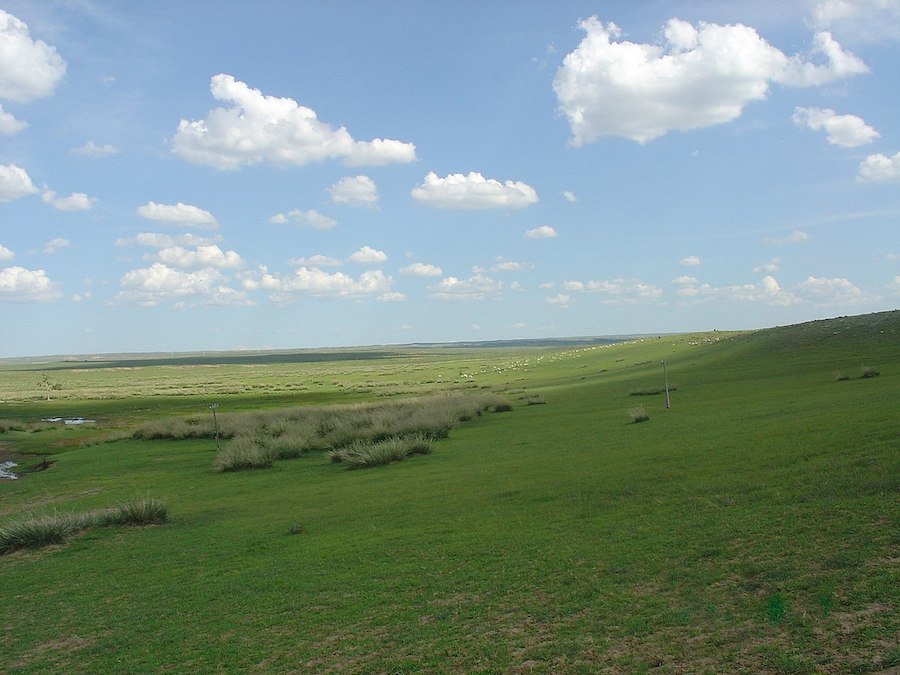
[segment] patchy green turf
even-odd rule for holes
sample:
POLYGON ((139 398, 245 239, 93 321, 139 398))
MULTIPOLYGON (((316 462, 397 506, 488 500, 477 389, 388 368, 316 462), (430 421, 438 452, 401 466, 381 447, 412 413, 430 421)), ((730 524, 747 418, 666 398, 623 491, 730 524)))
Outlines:
POLYGON ((281 671, 414 672, 870 672, 900 665, 898 552, 900 548, 900 313, 893 312, 748 333, 669 336, 605 347, 480 350, 414 350, 389 359, 195 367, 147 366, 132 371, 94 370, 82 388, 66 385, 61 402, 40 401, 38 390, 0 407, 0 416, 33 422, 50 409, 99 419, 96 428, 29 430, 0 434, 9 451, 50 452, 51 468, 0 484, 0 523, 27 513, 85 512, 148 495, 167 504, 166 525, 90 531, 62 546, 0 556, 3 587, 0 670, 14 672, 281 671), (214 473, 211 440, 95 442, 149 418, 203 412, 213 399, 225 410, 366 400, 440 390, 477 391, 501 392, 515 407, 511 413, 482 415, 455 429, 426 456, 364 471, 347 471, 316 452, 256 472, 214 473), (678 387, 667 412, 661 395, 643 399, 651 419, 631 424, 632 391, 660 387, 662 358, 678 387), (121 385, 125 398, 89 398, 121 385), (216 387, 271 385, 225 395, 216 387), (177 396, 162 389, 166 373, 169 368, 177 396), (861 378, 864 368, 878 370, 878 377, 861 378), (310 390, 287 390, 296 381, 310 390))

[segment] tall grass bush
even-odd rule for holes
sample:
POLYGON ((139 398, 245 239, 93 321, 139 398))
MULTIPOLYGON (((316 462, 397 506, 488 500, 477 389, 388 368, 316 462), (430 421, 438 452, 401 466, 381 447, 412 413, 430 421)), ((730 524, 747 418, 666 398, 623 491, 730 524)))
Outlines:
MULTIPOLYGON (((505 398, 489 393, 468 393, 453 393, 361 404, 337 405, 219 414, 219 435, 228 443, 216 456, 214 469, 221 472, 270 467, 275 460, 294 458, 313 451, 335 451, 350 447, 357 443, 370 444, 413 436, 433 440, 447 437, 453 428, 490 410, 501 412, 511 410, 511 405, 505 398)), ((211 416, 193 416, 148 422, 135 433, 135 437, 148 440, 163 439, 214 438, 215 432, 211 416)))
POLYGON ((112 526, 139 526, 164 523, 167 519, 167 508, 164 502, 153 498, 144 498, 122 503, 109 509, 79 513, 54 513, 41 516, 31 514, 0 526, 0 555, 23 549, 34 549, 46 546, 64 544, 73 536, 82 531, 112 526))

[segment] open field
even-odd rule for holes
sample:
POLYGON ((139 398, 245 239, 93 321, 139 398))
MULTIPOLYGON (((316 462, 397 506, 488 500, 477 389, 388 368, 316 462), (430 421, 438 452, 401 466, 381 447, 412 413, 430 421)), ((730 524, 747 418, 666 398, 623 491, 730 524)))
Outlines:
POLYGON ((147 496, 166 504, 167 520, 159 525, 86 529, 62 544, 1 555, 0 671, 7 672, 775 672, 872 673, 900 667, 900 311, 753 332, 665 336, 611 345, 395 348, 331 352, 328 358, 183 363, 7 364, 0 369, 0 447, 21 469, 47 459, 48 469, 0 482, 0 527, 31 515, 94 513, 147 496), (371 403, 379 410, 414 397, 434 401, 434 395, 488 401, 477 413, 458 415, 449 435, 435 434, 429 453, 354 472, 330 459, 324 431, 292 458, 280 456, 265 469, 217 472, 209 405, 216 404, 222 426, 250 419, 267 443, 276 424, 255 412, 324 407, 335 421, 371 403), (191 416, 201 438, 148 439, 147 424, 176 428, 175 416, 191 416), (82 417, 96 422, 69 426, 39 421, 51 417, 82 417), (673 407, 666 411, 661 392, 665 359, 673 407), (634 424, 628 410, 642 405, 650 419, 634 424))

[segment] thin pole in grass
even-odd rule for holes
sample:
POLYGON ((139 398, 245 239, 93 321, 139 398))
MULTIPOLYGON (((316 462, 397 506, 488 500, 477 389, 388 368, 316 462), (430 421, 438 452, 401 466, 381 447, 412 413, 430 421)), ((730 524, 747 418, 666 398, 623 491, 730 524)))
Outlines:
POLYGON ((209 404, 209 407, 212 411, 214 420, 215 440, 217 451, 220 450, 219 439, 219 434, 216 413, 216 409, 218 408, 218 404, 209 404))
POLYGON ((662 363, 664 372, 665 396, 665 405, 666 409, 670 409, 670 402, 668 381, 667 374, 667 370, 666 361, 662 359, 662 363))

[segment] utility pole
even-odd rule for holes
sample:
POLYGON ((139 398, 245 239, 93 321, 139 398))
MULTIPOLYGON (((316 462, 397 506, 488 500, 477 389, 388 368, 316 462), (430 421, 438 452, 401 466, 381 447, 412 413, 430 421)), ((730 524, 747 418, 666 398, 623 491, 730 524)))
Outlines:
POLYGON ((665 395, 665 405, 666 409, 670 409, 670 405, 669 388, 668 383, 666 361, 662 359, 662 363, 664 371, 665 395))
POLYGON ((215 438, 216 447, 218 452, 220 450, 219 439, 219 432, 217 423, 216 410, 218 408, 218 404, 210 404, 209 407, 212 411, 214 420, 215 438))

